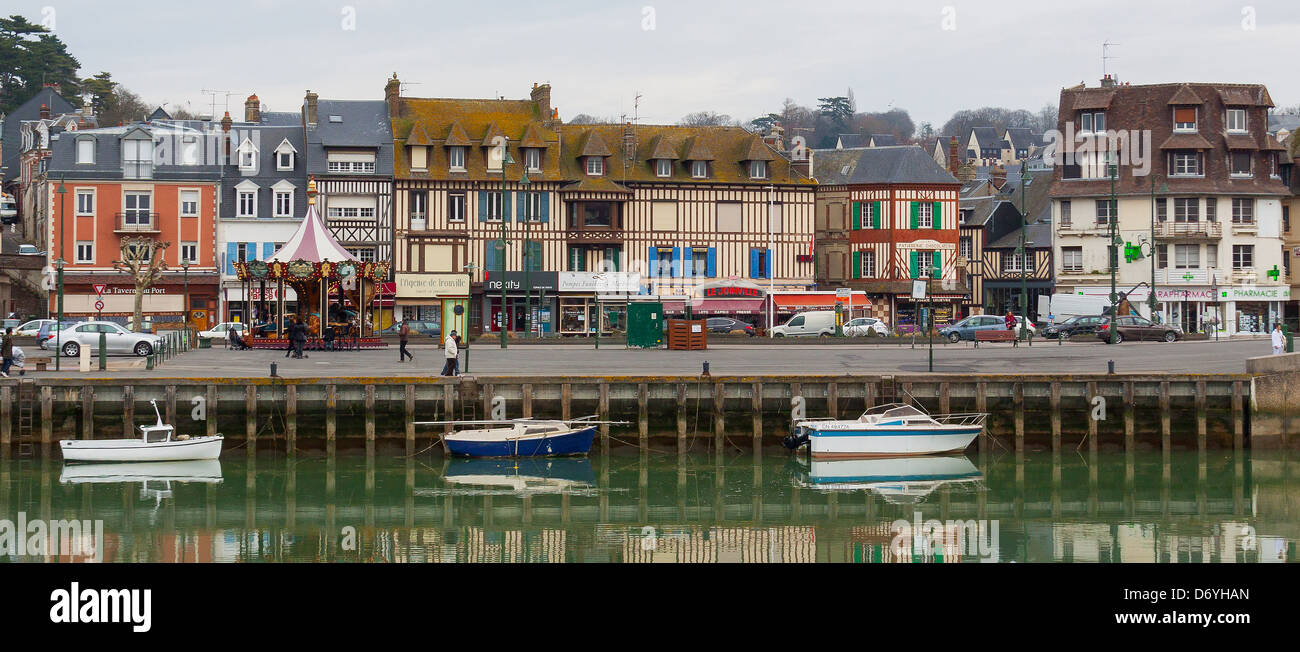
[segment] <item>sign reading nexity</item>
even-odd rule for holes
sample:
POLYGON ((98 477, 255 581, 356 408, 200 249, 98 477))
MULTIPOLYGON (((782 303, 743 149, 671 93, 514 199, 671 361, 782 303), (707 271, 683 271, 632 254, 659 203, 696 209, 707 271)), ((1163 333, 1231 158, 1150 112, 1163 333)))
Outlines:
MULTIPOLYGON (((527 282, 529 286, 528 290, 542 290, 553 292, 557 290, 557 272, 534 271, 528 273, 527 282)), ((505 290, 523 292, 525 288, 525 272, 507 271, 505 275, 505 290)), ((500 292, 502 288, 501 271, 488 271, 485 287, 488 292, 500 292)))
POLYGON ((395 278, 396 295, 398 299, 413 298, 461 297, 468 296, 470 292, 470 282, 468 274, 446 273, 396 273, 395 278))

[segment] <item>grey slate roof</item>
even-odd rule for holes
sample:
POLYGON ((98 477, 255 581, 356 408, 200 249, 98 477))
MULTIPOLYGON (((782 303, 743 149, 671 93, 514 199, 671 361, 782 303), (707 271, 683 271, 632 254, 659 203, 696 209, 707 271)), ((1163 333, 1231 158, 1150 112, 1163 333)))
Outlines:
POLYGON ((117 180, 123 178, 122 139, 138 132, 148 134, 154 144, 154 162, 151 179, 162 180, 197 181, 215 181, 220 174, 215 155, 220 145, 220 134, 204 130, 209 123, 196 121, 163 121, 150 124, 141 123, 112 127, 63 132, 51 137, 51 155, 48 166, 48 178, 117 180), (87 138, 94 139, 94 162, 90 164, 75 163, 76 141, 87 138), (191 141, 197 148, 195 164, 182 164, 174 154, 176 148, 191 141))
POLYGON ((293 217, 300 220, 305 215, 307 206, 306 188, 308 181, 302 127, 298 125, 286 126, 267 124, 267 115, 262 113, 263 122, 258 124, 238 123, 231 126, 231 148, 232 156, 222 175, 221 184, 223 220, 237 216, 238 207, 236 186, 250 180, 257 185, 257 218, 272 218, 274 214, 274 184, 286 180, 294 184, 293 217), (258 168, 256 174, 246 175, 239 170, 236 150, 246 137, 258 147, 258 168), (296 152, 293 170, 278 171, 275 151, 286 139, 296 152))
POLYGON ((958 180, 935 161, 931 155, 915 145, 886 147, 846 149, 842 150, 824 149, 814 150, 813 160, 814 176, 821 185, 852 184, 895 184, 900 183, 939 184, 960 184, 958 180))
MULTIPOLYGON (((993 127, 974 127, 970 130, 975 136, 982 150, 996 149, 1001 150, 1002 138, 993 127)), ((970 140, 969 133, 966 138, 962 143, 962 147, 969 147, 970 140)))
POLYGON ((265 126, 296 126, 301 128, 302 124, 301 114, 297 112, 276 112, 262 111, 260 115, 261 119, 261 124, 265 126))
POLYGON ((31 98, 5 116, 0 148, 2 156, 0 163, 4 168, 4 181, 15 179, 19 172, 18 164, 21 145, 21 123, 26 120, 37 120, 40 116, 40 108, 42 104, 48 105, 51 116, 77 111, 77 107, 56 93, 49 87, 44 87, 31 98))
MULTIPOLYGON (((1025 245, 1027 249, 1041 249, 1051 247, 1051 223, 1041 222, 1036 222, 1023 227, 1025 232, 1025 245)), ((984 246, 987 249, 1013 249, 1019 247, 1021 229, 1015 229, 992 243, 984 246)))
POLYGON ((843 149, 863 147, 867 145, 867 137, 861 134, 851 133, 846 134, 837 134, 837 140, 840 148, 843 149))
POLYGON ((869 140, 875 147, 890 146, 898 145, 896 137, 891 134, 872 134, 869 140))
POLYGON ((1300 115, 1269 115, 1267 130, 1269 134, 1275 134, 1280 130, 1285 129, 1294 133, 1300 126, 1300 115))
POLYGON ((393 176, 393 137, 387 103, 382 100, 333 100, 319 99, 317 103, 317 124, 307 129, 308 175, 328 175, 326 150, 335 148, 344 149, 352 148, 376 150, 376 169, 374 176, 393 176), (339 116, 339 122, 332 121, 330 116, 339 116))
POLYGON ((1027 150, 1033 147, 1043 145, 1041 134, 1035 134, 1030 128, 1024 127, 1012 127, 1007 129, 1007 136, 1012 149, 1020 150, 1022 149, 1027 150))

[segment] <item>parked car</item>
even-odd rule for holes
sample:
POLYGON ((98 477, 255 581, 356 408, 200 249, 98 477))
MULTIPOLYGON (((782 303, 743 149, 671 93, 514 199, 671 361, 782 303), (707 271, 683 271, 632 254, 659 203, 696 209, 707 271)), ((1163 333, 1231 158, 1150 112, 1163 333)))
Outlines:
POLYGON ((711 317, 706 320, 706 326, 709 332, 716 333, 725 333, 742 332, 750 336, 755 336, 757 332, 753 325, 747 323, 734 318, 724 317, 711 317))
POLYGON ((844 324, 843 331, 846 336, 855 337, 866 336, 873 334, 877 336, 885 336, 889 335, 889 328, 879 319, 867 317, 855 318, 844 324))
MULTIPOLYGON (((102 321, 89 321, 76 324, 59 332, 59 344, 62 354, 68 357, 75 357, 79 355, 82 347, 87 347, 94 353, 98 353, 99 337, 101 332, 106 334, 106 349, 108 353, 132 354, 143 357, 164 349, 164 339, 158 335, 132 332, 114 322, 102 321)), ((48 339, 41 343, 41 348, 45 349, 53 345, 53 340, 48 339)))
POLYGON ((18 248, 18 255, 30 255, 34 256, 39 255, 44 255, 45 251, 40 251, 36 246, 29 244, 20 244, 18 248))
POLYGON ((18 223, 18 215, 17 204, 13 195, 6 193, 0 193, 0 223, 7 225, 18 223))
MULTIPOLYGON (((1115 327, 1118 332, 1114 343, 1119 343, 1127 340, 1144 341, 1148 340, 1157 341, 1173 342, 1183 337, 1183 333, 1175 327, 1164 324, 1156 324, 1140 316, 1130 315, 1114 317, 1115 327)), ((1110 324, 1104 321, 1097 330, 1097 337, 1106 342, 1111 342, 1110 324)))
POLYGON ((1108 320, 1107 316, 1096 315, 1092 316, 1078 316, 1072 317, 1059 324, 1052 325, 1043 330, 1043 337, 1053 339, 1063 336, 1067 338, 1079 334, 1095 334, 1100 326, 1108 320))
MULTIPOLYGON (((972 341, 976 340, 975 332, 982 330, 1006 330, 1005 316, 987 315, 974 315, 963 319, 954 324, 944 327, 939 330, 940 335, 954 343, 964 340, 972 341)), ((1026 325, 1026 320, 1022 317, 1016 316, 1016 333, 1018 337, 1026 325)), ((1032 321, 1028 321, 1029 334, 1037 334, 1036 328, 1032 321)))
POLYGON ((42 326, 48 324, 52 324, 56 321, 52 319, 38 319, 31 320, 15 327, 14 335, 22 337, 36 337, 40 332, 42 326))
POLYGON ((772 331, 773 337, 780 337, 815 336, 828 337, 834 334, 835 324, 835 313, 831 311, 809 311, 796 314, 784 324, 773 327, 772 331))
POLYGON ((64 320, 60 325, 56 327, 55 320, 41 320, 45 322, 40 325, 37 335, 37 341, 40 348, 45 349, 45 342, 50 339, 55 337, 56 330, 65 329, 80 322, 77 320, 64 320))
MULTIPOLYGON (((408 320, 412 334, 421 336, 426 335, 435 338, 439 338, 441 334, 441 326, 439 322, 435 321, 426 321, 408 320)), ((401 322, 397 322, 379 332, 381 333, 395 335, 399 333, 401 328, 401 322)))
POLYGON ((230 331, 237 331, 242 337, 245 331, 246 325, 240 322, 222 322, 207 330, 198 333, 198 337, 226 340, 230 331))

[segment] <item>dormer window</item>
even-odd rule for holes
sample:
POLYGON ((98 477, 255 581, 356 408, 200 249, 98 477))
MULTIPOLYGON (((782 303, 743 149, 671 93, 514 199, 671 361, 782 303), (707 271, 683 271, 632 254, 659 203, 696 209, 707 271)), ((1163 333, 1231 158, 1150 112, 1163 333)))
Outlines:
POLYGON ((257 167, 256 148, 250 140, 244 140, 237 149, 237 157, 238 167, 241 172, 256 172, 257 167))
POLYGON ((691 164, 692 177, 699 179, 708 178, 708 163, 705 161, 692 161, 691 164))
POLYGON ((76 141, 76 164, 94 164, 94 142, 93 138, 82 137, 76 141))
POLYGON ((453 171, 465 171, 465 147, 461 146, 448 147, 448 153, 449 169, 453 171))
POLYGON ((1227 131, 1237 133, 1243 133, 1247 132, 1247 118, 1245 109, 1228 109, 1226 115, 1226 125, 1227 131))
POLYGON ((586 159, 586 173, 590 176, 601 176, 604 172, 603 158, 599 156, 588 156, 586 159))
POLYGON ((279 144, 275 150, 276 167, 278 171, 290 171, 294 169, 296 149, 290 144, 286 138, 279 144))
POLYGON ((1174 131, 1180 131, 1193 132, 1197 130, 1197 109, 1194 107, 1179 107, 1174 109, 1174 131))
POLYGON ((505 146, 495 146, 487 147, 487 170, 494 171, 500 172, 503 168, 503 160, 505 152, 505 146))
POLYGON ((540 172, 542 168, 541 163, 541 156, 542 150, 538 148, 525 148, 524 153, 526 170, 532 172, 540 172))
POLYGON ((767 161, 760 160, 750 161, 750 179, 766 179, 768 176, 768 170, 767 161))
POLYGON ((672 161, 669 159, 658 159, 656 162, 656 175, 663 178, 670 177, 672 173, 672 161))
POLYGON ((1096 111, 1098 112, 1084 112, 1080 113, 1079 126, 1080 124, 1079 133, 1097 133, 1104 132, 1106 128, 1105 112, 1096 111))
POLYGON ((428 157, 427 152, 428 148, 424 146, 410 146, 410 168, 413 170, 427 170, 427 161, 428 157))

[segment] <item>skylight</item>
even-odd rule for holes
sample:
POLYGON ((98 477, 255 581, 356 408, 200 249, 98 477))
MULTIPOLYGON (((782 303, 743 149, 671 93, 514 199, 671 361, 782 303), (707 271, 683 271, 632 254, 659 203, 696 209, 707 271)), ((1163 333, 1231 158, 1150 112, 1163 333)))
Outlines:
POLYGON ((330 115, 328 120, 332 123, 341 123, 343 120, 341 115, 330 115))

